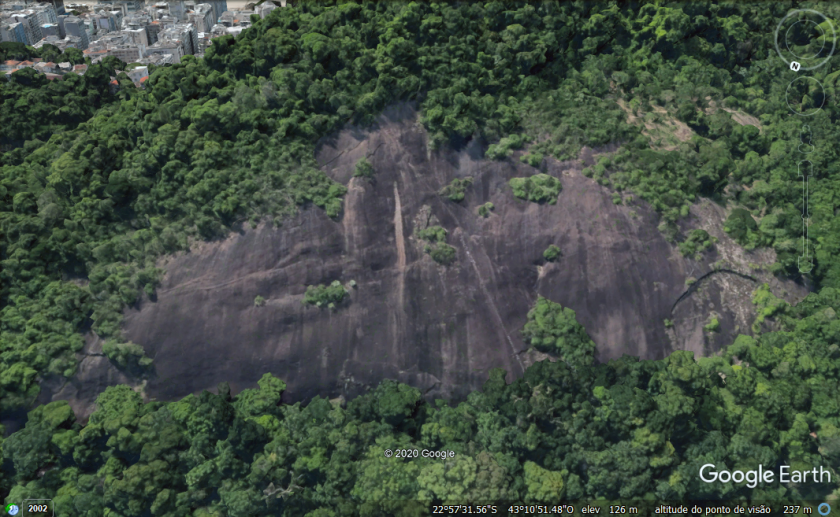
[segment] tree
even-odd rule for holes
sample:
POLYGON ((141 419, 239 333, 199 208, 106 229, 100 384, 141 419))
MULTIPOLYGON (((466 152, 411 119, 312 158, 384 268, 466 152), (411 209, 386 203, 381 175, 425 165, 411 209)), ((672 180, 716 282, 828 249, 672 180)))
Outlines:
POLYGON ((72 47, 68 47, 64 52, 63 59, 69 62, 74 65, 85 64, 85 60, 83 52, 80 50, 72 47))
POLYGON ((524 464, 524 475, 527 492, 526 499, 527 502, 539 502, 546 503, 554 501, 562 500, 564 493, 563 472, 553 472, 542 468, 534 462, 529 461, 524 464))
POLYGON ((543 297, 538 297, 536 304, 528 314, 528 321, 521 331, 526 342, 543 352, 555 354, 559 356, 572 366, 582 366, 592 364, 594 357, 595 345, 589 337, 584 328, 576 321, 575 312, 543 297))
POLYGON ((376 401, 376 412, 383 420, 393 426, 398 427, 407 419, 413 415, 421 398, 420 392, 416 389, 390 380, 384 380, 377 388, 374 393, 374 397, 376 401))
MULTIPOLYGON (((251 389, 243 390, 236 398, 234 402, 234 407, 243 414, 251 418, 259 418, 265 415, 271 415, 280 416, 279 409, 283 391, 285 391, 286 385, 283 381, 273 376, 269 373, 265 373, 258 382, 259 389, 251 389)), ((226 388, 229 393, 229 386, 226 388)), ((219 391, 224 391, 221 387, 219 391)))
POLYGON ((68 454, 72 449, 73 441, 76 431, 72 429, 75 416, 66 401, 57 401, 36 408, 28 414, 28 420, 24 429, 14 434, 5 440, 3 444, 4 456, 10 458, 18 479, 23 480, 34 478, 40 470, 54 465, 60 461, 62 454, 68 454), (56 444, 54 435, 63 437, 56 444), (64 433, 72 433, 65 438, 64 433))
POLYGON ((758 226, 750 213, 746 210, 739 208, 735 208, 729 215, 726 220, 724 228, 727 233, 738 242, 743 245, 755 245, 756 237, 758 226))

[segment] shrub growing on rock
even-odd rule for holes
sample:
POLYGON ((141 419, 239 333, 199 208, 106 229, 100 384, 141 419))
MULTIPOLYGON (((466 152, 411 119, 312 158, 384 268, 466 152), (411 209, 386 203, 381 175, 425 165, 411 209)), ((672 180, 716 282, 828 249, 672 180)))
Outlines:
POLYGON ((542 173, 526 178, 512 178, 509 182, 515 196, 521 199, 533 202, 555 204, 562 187, 560 180, 547 174, 542 173))
POLYGON ((487 218, 495 208, 493 202, 488 202, 478 207, 477 211, 478 215, 482 217, 487 218))
POLYGON ((439 226, 431 226, 424 229, 416 231, 417 237, 428 242, 424 247, 424 252, 429 254, 435 261, 443 265, 450 265, 456 258, 456 249, 446 243, 447 230, 439 226))
POLYGON ((545 260, 549 262, 553 262, 557 260, 561 255, 561 251, 559 247, 552 244, 544 251, 543 256, 545 260))
POLYGON ((356 164, 353 176, 356 177, 373 178, 373 168, 367 158, 361 158, 356 164))
POLYGON ((465 196, 465 189, 471 185, 473 181, 473 177, 467 177, 462 179, 458 178, 453 179, 450 184, 441 189, 439 193, 442 196, 448 197, 448 199, 454 202, 459 202, 463 200, 465 196))
POLYGON ((525 341, 539 351, 560 357, 571 366, 578 366, 591 365, 594 360, 595 344, 588 335, 584 327, 576 321, 576 315, 572 309, 566 308, 543 297, 539 297, 535 305, 528 314, 528 320, 522 330, 522 335, 525 341))
POLYGON ((333 308, 344 300, 348 293, 344 286, 336 279, 329 286, 325 285, 314 285, 308 286, 302 303, 307 303, 315 306, 321 308, 325 306, 333 308))
POLYGON ((680 253, 684 256, 694 256, 695 260, 700 260, 700 254, 710 248, 716 240, 704 230, 700 229, 695 229, 690 232, 685 240, 678 245, 680 253))

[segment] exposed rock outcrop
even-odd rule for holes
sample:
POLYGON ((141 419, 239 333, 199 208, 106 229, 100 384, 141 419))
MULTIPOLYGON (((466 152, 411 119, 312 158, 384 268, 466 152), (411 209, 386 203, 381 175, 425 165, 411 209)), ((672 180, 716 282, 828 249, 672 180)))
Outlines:
MULTIPOLYGON (((387 377, 417 386, 430 397, 461 397, 484 384, 489 369, 502 366, 516 377, 538 356, 528 353, 519 333, 538 294, 572 308, 597 344, 600 361, 627 354, 659 359, 678 347, 703 352, 710 349, 685 320, 708 317, 708 311, 696 315, 691 303, 681 301, 676 317, 670 311, 684 290, 689 269, 696 278, 710 267, 682 258, 657 230, 658 216, 641 203, 631 207, 613 204, 611 192, 579 174, 585 162, 592 162, 594 150, 584 150, 579 161, 544 161, 544 172, 562 179, 563 189, 555 205, 539 205, 514 198, 507 180, 538 172, 517 160, 487 161, 476 141, 461 150, 429 151, 425 132, 412 109, 404 105, 389 109, 373 129, 350 128, 321 143, 316 158, 330 176, 349 187, 341 220, 332 221, 320 209, 308 208, 276 229, 266 224, 231 236, 222 242, 205 243, 165 261, 166 276, 154 300, 126 312, 126 337, 143 346, 155 360, 157 374, 144 389, 151 398, 170 399, 230 381, 234 391, 253 386, 263 373, 271 372, 287 381, 290 401, 318 394, 351 396, 387 377), (431 214, 448 233, 446 242, 456 249, 456 261, 447 267, 434 262, 414 234, 420 212, 431 214), (333 282, 357 281, 347 300, 333 310, 301 304, 307 285, 333 282), (454 178, 474 178, 463 202, 455 204, 437 193, 454 178), (356 162, 366 156, 375 170, 373 181, 351 177, 356 162), (560 247, 563 256, 556 262, 545 263, 541 254, 551 243, 560 247), (488 218, 477 216, 476 208, 490 200, 496 208, 488 218), (678 319, 674 330, 665 329, 664 319, 678 319), (255 307, 256 296, 264 297, 265 305, 255 307)), ((739 299, 733 309, 722 302, 714 307, 725 321, 727 311, 752 311, 749 303, 739 299)), ((730 339, 733 326, 718 333, 720 340, 730 339)), ((717 298, 728 298, 725 285, 717 298)))

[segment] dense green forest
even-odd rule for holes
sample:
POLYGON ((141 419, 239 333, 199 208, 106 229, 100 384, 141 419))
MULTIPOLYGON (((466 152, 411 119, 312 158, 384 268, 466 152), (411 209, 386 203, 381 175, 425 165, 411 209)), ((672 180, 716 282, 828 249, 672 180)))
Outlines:
MULTIPOLYGON (((121 338, 121 312, 160 281, 156 258, 263 219, 281 225, 285 216, 312 204, 338 220, 346 190, 318 169, 312 155, 316 140, 348 123, 367 124, 388 104, 404 99, 417 105, 433 146, 461 146, 475 138, 487 143, 487 158, 506 159, 517 149, 528 149, 522 160, 538 168, 545 157, 573 159, 583 146, 622 145, 584 173, 614 190, 616 203, 648 202, 661 216, 660 230, 689 253, 701 253, 706 241, 701 234, 680 235, 677 222, 700 195, 734 207, 726 228, 744 247, 773 247, 778 257, 774 273, 799 279, 802 198, 796 167, 802 121, 790 109, 823 108, 807 120, 814 134, 810 235, 815 268, 806 276, 817 291, 793 308, 760 290, 756 297, 762 320, 774 319, 779 330, 740 337, 718 357, 696 359, 682 351, 660 361, 593 361, 591 341, 569 310, 541 300, 532 312, 523 336, 535 347, 561 358, 533 365, 522 378, 507 384, 503 372, 495 371, 482 389, 458 405, 424 402, 418 390, 389 381, 345 406, 318 398, 304 406, 279 404, 284 382, 267 375, 258 388, 231 397, 227 387, 175 402, 146 403, 127 387, 108 388, 86 426, 78 423, 65 402, 32 408, 26 427, 2 441, 0 493, 8 502, 47 497, 60 502, 59 515, 424 515, 432 502, 543 501, 588 497, 824 499, 839 485, 742 486, 699 483, 696 471, 703 462, 751 470, 757 463, 836 466, 840 455, 840 322, 840 221, 835 217, 840 199, 836 83, 840 70, 833 61, 810 73, 826 88, 823 92, 788 86, 794 75, 773 50, 773 30, 790 9, 809 5, 786 2, 732 3, 543 2, 303 3, 276 10, 237 37, 216 38, 204 58, 155 69, 142 91, 121 76, 119 93, 111 94, 107 82, 120 63, 93 64, 84 76, 49 82, 27 70, 0 85, 0 412, 32 407, 42 378, 73 375, 85 331, 105 337, 104 351, 114 363, 139 375, 151 364, 140 347, 121 338), (454 459, 385 459, 382 450, 409 447, 453 450, 454 459), (684 141, 630 122, 629 114, 652 126, 674 119, 691 130, 684 141), (761 128, 735 121, 738 114, 756 117, 761 128)), ((510 196, 553 203, 562 185, 536 170, 534 177, 512 182, 510 196)), ((443 264, 454 259, 444 236, 429 245, 443 264)), ((815 8, 840 20, 840 5, 820 4, 815 8)), ((816 51, 824 41, 804 38, 800 52, 816 51)), ((9 59, 35 50, 0 46, 9 59)))

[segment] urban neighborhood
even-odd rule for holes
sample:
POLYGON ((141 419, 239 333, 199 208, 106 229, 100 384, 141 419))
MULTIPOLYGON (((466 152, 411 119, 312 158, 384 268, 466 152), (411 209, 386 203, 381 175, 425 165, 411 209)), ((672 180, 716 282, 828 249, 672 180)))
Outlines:
POLYGON ((46 75, 47 79, 54 80, 68 73, 84 74, 89 64, 96 64, 109 55, 127 63, 126 75, 140 88, 149 75, 149 65, 178 64, 186 54, 202 57, 212 38, 229 34, 236 35, 253 23, 252 17, 263 18, 276 8, 286 6, 285 1, 275 3, 270 0, 244 5, 242 9, 228 9, 227 0, 207 0, 199 4, 194 0, 177 0, 147 4, 142 0, 117 0, 90 5, 82 4, 64 4, 63 0, 54 0, 50 3, 15 0, 0 3, 0 42, 18 43, 38 49, 51 44, 64 60, 55 62, 42 58, 27 60, 6 60, 0 64, 0 71, 7 80, 16 71, 29 68, 46 75))

